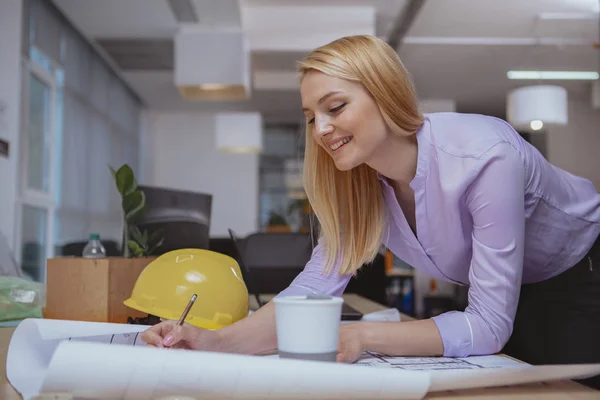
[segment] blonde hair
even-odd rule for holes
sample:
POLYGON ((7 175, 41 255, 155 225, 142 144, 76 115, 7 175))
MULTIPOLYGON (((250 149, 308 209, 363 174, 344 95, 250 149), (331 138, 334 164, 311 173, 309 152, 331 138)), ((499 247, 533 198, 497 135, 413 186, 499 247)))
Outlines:
MULTIPOLYGON (((347 171, 338 171, 330 155, 312 138, 311 125, 306 124, 306 144, 304 160, 304 186, 309 201, 320 224, 320 234, 324 240, 327 255, 324 270, 330 272, 337 263, 341 274, 354 274, 363 264, 372 262, 381 247, 385 220, 385 209, 382 191, 375 170, 364 164, 347 171)), ((373 97, 392 133, 406 132, 415 134, 423 122, 423 117, 418 108, 418 100, 410 77, 396 53, 387 43, 373 36, 360 35, 341 38, 314 50, 298 66, 301 79, 312 69, 331 76, 362 84, 373 97)))

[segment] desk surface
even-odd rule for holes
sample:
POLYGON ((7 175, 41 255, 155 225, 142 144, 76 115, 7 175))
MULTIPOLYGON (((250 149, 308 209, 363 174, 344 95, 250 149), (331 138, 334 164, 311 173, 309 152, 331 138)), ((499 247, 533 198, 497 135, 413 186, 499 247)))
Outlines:
MULTIPOLYGON (((479 400, 521 400, 530 399, 534 396, 541 396, 541 398, 550 398, 554 400, 589 400, 600 398, 599 392, 569 380, 547 383, 531 384, 508 387, 444 392, 430 394, 425 398, 440 400, 460 399, 479 400)), ((9 342, 15 328, 0 328, 0 399, 7 400, 21 400, 21 397, 8 382, 6 376, 6 358, 9 342)), ((353 294, 348 294, 343 296, 348 304, 365 314, 384 309, 382 305, 353 294)), ((402 315, 403 320, 408 320, 412 318, 402 315)))
POLYGON ((4 327, 0 329, 0 398, 4 400, 14 400, 21 399, 21 397, 8 382, 6 376, 6 360, 7 352, 11 336, 15 329, 16 328, 10 327, 4 327))

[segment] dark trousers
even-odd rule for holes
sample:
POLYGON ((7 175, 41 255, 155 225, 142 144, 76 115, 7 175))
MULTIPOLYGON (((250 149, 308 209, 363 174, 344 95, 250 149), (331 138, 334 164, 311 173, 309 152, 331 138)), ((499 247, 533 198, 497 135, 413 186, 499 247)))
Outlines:
MULTIPOLYGON (((504 353, 534 365, 547 364, 565 364, 600 363, 600 237, 590 251, 580 262, 562 274, 542 282, 522 285, 518 307, 512 335, 503 350, 504 353)), ((600 376, 578 381, 595 389, 600 389, 600 376)))

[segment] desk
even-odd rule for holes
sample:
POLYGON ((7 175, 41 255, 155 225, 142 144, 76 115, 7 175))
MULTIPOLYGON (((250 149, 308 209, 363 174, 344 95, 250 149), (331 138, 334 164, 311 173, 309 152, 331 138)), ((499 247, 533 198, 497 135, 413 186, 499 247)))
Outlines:
POLYGON ((4 400, 21 400, 21 397, 9 383, 6 377, 6 360, 7 352, 11 336, 15 329, 14 327, 4 327, 0 329, 0 398, 4 400))
MULTIPOLYGON (((521 400, 530 399, 535 396, 545 399, 560 400, 591 400, 600 398, 600 392, 591 389, 572 381, 567 380, 549 383, 529 384, 509 387, 454 391, 429 394, 426 399, 445 400, 467 399, 472 400, 521 400)), ((0 328, 0 400, 21 400, 20 396, 7 381, 5 368, 6 364, 6 356, 9 343, 14 328, 0 328)), ((347 304, 366 314, 384 309, 384 306, 354 294, 348 294, 343 296, 347 304)), ((406 321, 412 319, 402 314, 401 318, 406 321)), ((266 300, 273 296, 260 296, 266 300)), ((251 308, 253 302, 251 297, 251 308)))

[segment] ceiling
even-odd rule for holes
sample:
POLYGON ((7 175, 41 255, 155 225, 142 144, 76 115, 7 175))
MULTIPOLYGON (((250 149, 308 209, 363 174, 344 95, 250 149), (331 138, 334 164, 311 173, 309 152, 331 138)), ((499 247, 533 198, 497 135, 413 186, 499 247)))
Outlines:
MULTIPOLYGON (((598 0, 251 0, 52 0, 65 15, 99 50, 149 108, 165 110, 232 111, 259 110, 267 121, 298 121, 302 115, 294 69, 296 60, 301 59, 311 48, 340 36, 357 33, 373 33, 387 40, 395 24, 405 31, 398 53, 413 77, 420 99, 453 99, 458 111, 504 115, 506 93, 513 88, 531 83, 527 81, 509 81, 505 73, 511 69, 565 70, 600 70, 600 51, 593 46, 599 42, 598 0), (251 53, 252 92, 250 100, 225 102, 191 101, 182 98, 174 85, 173 58, 173 39, 181 26, 193 22, 212 29, 242 28, 248 37, 251 53), (414 18, 406 18, 411 5, 419 5, 414 18)), ((570 96, 585 98, 590 95, 590 82, 560 81, 556 83, 568 88, 570 96)))

